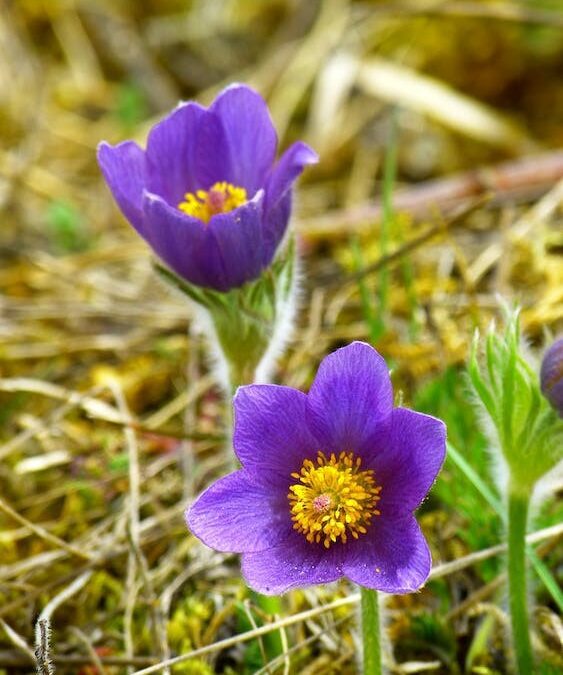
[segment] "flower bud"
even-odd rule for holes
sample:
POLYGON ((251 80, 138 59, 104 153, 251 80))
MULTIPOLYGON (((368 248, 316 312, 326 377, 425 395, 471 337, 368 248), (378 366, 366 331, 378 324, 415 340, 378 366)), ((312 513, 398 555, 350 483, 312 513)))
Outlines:
POLYGON ((130 140, 112 146, 103 141, 98 148, 98 162, 110 189, 123 214, 165 265, 181 279, 195 286, 224 293, 259 278, 263 271, 270 268, 287 230, 290 218, 293 185, 305 167, 318 161, 316 153, 303 142, 296 142, 288 148, 276 163, 277 137, 266 103, 258 93, 245 85, 235 84, 222 91, 208 109, 194 102, 183 103, 150 130, 146 151, 130 140))
POLYGON ((542 362, 540 374, 541 391, 551 404, 558 412, 561 418, 563 415, 563 337, 555 341, 546 352, 542 362))
POLYGON ((536 482, 563 458, 563 421, 550 407, 547 399, 561 411, 563 407, 563 339, 551 357, 549 351, 542 367, 541 390, 537 370, 528 362, 521 338, 518 312, 505 308, 506 323, 503 331, 490 330, 485 339, 481 340, 476 336, 468 368, 470 379, 478 402, 484 413, 484 430, 490 441, 492 451, 500 450, 508 466, 512 482, 525 491, 530 491, 536 482), (549 394, 544 388, 547 383, 549 394), (542 390, 547 397, 542 396, 542 390))

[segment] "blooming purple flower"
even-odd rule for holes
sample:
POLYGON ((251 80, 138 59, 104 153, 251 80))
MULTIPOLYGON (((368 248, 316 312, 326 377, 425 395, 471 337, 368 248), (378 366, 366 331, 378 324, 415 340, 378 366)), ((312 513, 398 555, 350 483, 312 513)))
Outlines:
POLYGON ((416 590, 426 581, 432 564, 429 549, 413 514, 434 482, 445 456, 446 427, 440 420, 406 409, 393 407, 393 391, 385 361, 372 347, 358 341, 325 357, 308 394, 285 386, 255 385, 240 387, 234 399, 235 419, 234 446, 242 468, 211 485, 185 513, 189 529, 207 545, 220 551, 242 553, 242 572, 249 586, 261 593, 276 594, 298 587, 334 581, 344 576, 362 586, 392 593, 404 593, 416 590))
POLYGON ((552 344, 545 354, 542 361, 540 373, 540 377, 541 389, 544 395, 558 412, 561 417, 563 417, 563 336, 552 344))
POLYGON ((207 109, 194 102, 182 103, 150 131, 145 152, 134 141, 125 141, 113 147, 103 141, 98 147, 98 160, 104 176, 123 214, 163 261, 177 274, 193 284, 222 291, 237 287, 255 278, 271 263, 288 224, 291 208, 291 187, 305 166, 317 162, 317 155, 304 143, 298 142, 289 147, 276 163, 277 137, 266 104, 260 95, 245 85, 236 84, 226 88, 207 109))

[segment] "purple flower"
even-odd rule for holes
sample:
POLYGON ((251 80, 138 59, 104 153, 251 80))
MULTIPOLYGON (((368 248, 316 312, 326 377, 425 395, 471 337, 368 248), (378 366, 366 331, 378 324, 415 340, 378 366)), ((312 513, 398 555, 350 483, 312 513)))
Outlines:
POLYGON ((545 354, 542 361, 540 373, 540 377, 541 389, 544 395, 558 412, 561 417, 563 417, 563 337, 555 341, 550 347, 545 354))
POLYGON ((304 143, 298 142, 289 147, 276 163, 277 137, 266 104, 260 95, 245 85, 236 84, 226 88, 207 109, 194 102, 182 103, 150 131, 146 151, 130 140, 113 147, 103 141, 98 147, 98 160, 104 176, 123 214, 163 261, 182 278, 194 284, 222 291, 237 287, 257 277, 271 263, 288 224, 291 208, 291 187, 305 166, 317 162, 317 155, 304 143))
POLYGON ((186 512, 189 529, 207 545, 220 551, 242 553, 242 572, 249 586, 261 593, 278 594, 293 588, 334 581, 344 576, 362 586, 392 593, 404 593, 416 590, 426 581, 432 564, 429 549, 413 514, 431 487, 444 460, 446 429, 441 420, 403 408, 393 408, 393 391, 385 361, 372 347, 358 341, 325 357, 308 394, 285 386, 255 385, 240 387, 235 397, 234 447, 242 468, 211 485, 186 512))

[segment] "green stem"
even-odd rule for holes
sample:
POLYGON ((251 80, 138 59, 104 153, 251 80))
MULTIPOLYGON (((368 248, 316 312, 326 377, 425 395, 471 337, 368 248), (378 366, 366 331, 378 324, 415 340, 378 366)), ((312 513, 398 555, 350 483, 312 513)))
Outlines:
POLYGON ((525 552, 525 539, 529 502, 529 493, 516 490, 512 484, 509 488, 508 501, 508 566, 509 602, 512 630, 512 638, 515 655, 517 672, 521 675, 528 675, 533 672, 533 657, 530 638, 528 615, 525 552))
POLYGON ((361 587, 361 607, 362 623, 364 675, 382 675, 382 671, 379 615, 378 596, 377 591, 361 587))

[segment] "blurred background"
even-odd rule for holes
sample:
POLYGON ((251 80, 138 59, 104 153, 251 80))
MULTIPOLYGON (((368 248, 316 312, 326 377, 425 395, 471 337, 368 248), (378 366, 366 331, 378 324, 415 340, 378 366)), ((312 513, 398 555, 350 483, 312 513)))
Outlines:
MULTIPOLYGON (((189 498, 222 472, 223 402, 208 373, 204 345, 191 326, 187 306, 155 280, 148 249, 120 214, 96 166, 95 151, 99 141, 145 140, 149 128, 181 99, 209 103, 221 88, 235 80, 253 85, 267 100, 283 147, 300 138, 318 150, 320 163, 306 171, 298 189, 294 218, 303 262, 304 290, 297 334, 278 371, 278 381, 306 389, 322 356, 352 339, 370 340, 386 357, 406 403, 445 418, 451 440, 484 481, 489 481, 484 440, 477 429, 461 373, 473 332, 499 316, 497 294, 520 303, 533 360, 563 327, 563 10, 559 0, 430 1, 280 0, 0 0, 0 672, 32 672, 33 622, 46 605, 78 579, 79 588, 53 612, 53 648, 58 670, 80 673, 120 673, 239 634, 264 619, 249 608, 235 558, 215 555, 187 535, 181 514, 189 498)), ((507 673, 503 636, 502 579, 494 558, 433 582, 419 595, 394 599, 388 614, 398 672, 507 673)), ((444 473, 420 514, 437 562, 464 557, 499 542, 501 522, 465 471, 449 459, 444 473)), ((293 658, 290 673, 356 673, 353 611, 342 607, 288 629, 293 658)), ((255 640, 188 661, 173 672, 265 672, 263 644, 255 640)), ((563 630, 553 595, 537 580, 538 641, 555 668, 563 630)), ((291 594, 286 603, 287 615, 312 608, 350 592, 343 584, 291 594)), ((540 551, 553 582, 563 576, 562 550, 549 540, 540 551)), ((561 521, 561 504, 551 501, 538 512, 537 528, 561 521)), ((284 660, 269 671, 283 672, 284 660)))

